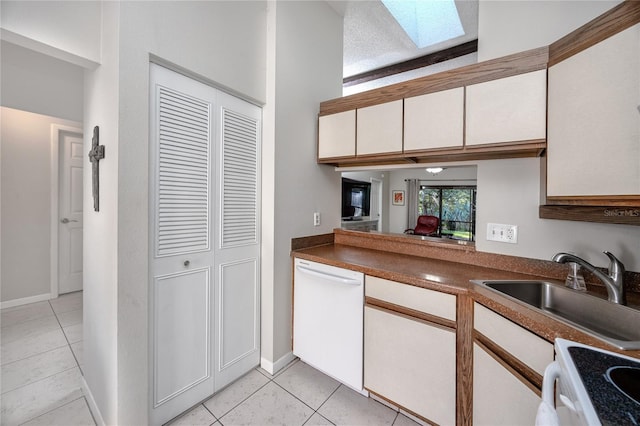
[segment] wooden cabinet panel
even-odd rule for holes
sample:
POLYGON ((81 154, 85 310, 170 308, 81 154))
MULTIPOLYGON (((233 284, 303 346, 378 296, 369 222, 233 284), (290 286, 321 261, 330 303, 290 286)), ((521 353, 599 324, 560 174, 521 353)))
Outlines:
POLYGON ((640 24, 637 24, 549 68, 549 116, 547 170, 547 197, 586 196, 640 195, 640 24))
POLYGON ((537 409, 541 400, 540 396, 513 371, 508 368, 478 344, 474 343, 473 352, 474 356, 473 389, 473 424, 478 426, 485 425, 497 426, 528 425, 533 424, 536 417, 537 409))
POLYGON ((366 388, 436 424, 453 425, 456 421, 456 336, 454 331, 435 326, 415 319, 376 308, 365 306, 365 363, 364 367, 366 388))
POLYGON ((466 87, 466 138, 465 142, 467 146, 523 141, 542 140, 546 139, 546 69, 473 85, 466 87))
POLYGON ((440 148, 463 147, 464 87, 457 88, 404 99, 404 151, 436 149, 440 148))
POLYGON ((390 102, 359 109, 357 111, 357 156, 364 155, 383 154, 397 152, 402 152, 403 100, 390 102))
POLYGON ((553 344, 543 339, 505 318, 475 302, 474 309, 474 328, 482 334, 494 342, 535 371, 542 375, 547 365, 553 361, 554 355, 554 351, 553 344))
POLYGON ((456 321, 456 296, 427 289, 370 276, 366 276, 365 283, 365 296, 374 298, 398 305, 447 319, 452 321, 456 321))
POLYGON ((319 124, 318 155, 319 159, 339 157, 355 156, 356 136, 356 114, 355 110, 352 110, 319 117, 319 124))

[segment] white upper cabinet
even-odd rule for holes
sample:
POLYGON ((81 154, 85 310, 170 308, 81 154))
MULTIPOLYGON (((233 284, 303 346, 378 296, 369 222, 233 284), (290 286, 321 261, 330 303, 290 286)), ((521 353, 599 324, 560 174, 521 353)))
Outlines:
POLYGON ((355 156, 356 138, 356 110, 347 111, 319 117, 318 159, 355 156))
POLYGON ((546 139, 546 69, 467 86, 466 91, 466 145, 470 146, 487 144, 523 141, 542 140, 546 139))
POLYGON ((404 152, 411 151, 445 148, 463 147, 464 87, 462 87, 452 89, 404 99, 404 152))
POLYGON ((572 56, 549 68, 549 118, 547 164, 547 197, 586 196, 640 195, 640 24, 631 27, 572 56))
POLYGON ((357 156, 364 155, 395 153, 400 153, 403 149, 402 139, 403 117, 403 100, 399 100, 363 108, 357 110, 357 156))

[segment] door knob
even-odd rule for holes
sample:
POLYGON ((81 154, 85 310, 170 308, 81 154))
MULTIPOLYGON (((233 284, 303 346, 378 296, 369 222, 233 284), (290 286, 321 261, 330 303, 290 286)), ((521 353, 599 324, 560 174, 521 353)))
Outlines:
POLYGON ((62 218, 60 221, 61 223, 66 224, 70 222, 79 222, 76 220, 71 220, 67 218, 62 218))

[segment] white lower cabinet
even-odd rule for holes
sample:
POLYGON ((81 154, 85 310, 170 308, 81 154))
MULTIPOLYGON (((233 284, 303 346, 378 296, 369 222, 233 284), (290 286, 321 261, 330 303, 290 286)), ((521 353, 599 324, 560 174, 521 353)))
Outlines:
POLYGON ((515 373, 497 359, 494 354, 489 352, 474 342, 473 399, 473 425, 483 425, 500 426, 533 425, 535 420, 537 409, 541 399, 537 392, 529 386, 515 373))
MULTIPOLYGON (((380 307, 367 304, 365 309, 364 358, 364 381, 366 389, 407 411, 433 423, 444 425, 454 425, 456 421, 456 335, 453 329, 380 307)), ((455 313, 455 296, 443 294, 420 288, 371 277, 367 277, 366 286, 368 296, 372 297, 368 287, 371 282, 396 289, 395 295, 402 295, 407 289, 411 293, 416 292, 418 297, 427 298, 431 295, 442 295, 452 299, 455 313)), ((382 291, 377 291, 377 295, 381 295, 382 291)))
POLYGON ((365 388, 422 417, 438 424, 449 425, 455 424, 456 414, 455 374, 456 370, 456 359, 455 332, 426 323, 422 321, 376 308, 365 307, 365 388))
POLYGON ((545 367, 554 360, 554 345, 524 328, 479 304, 474 303, 474 329, 476 335, 473 346, 473 424, 499 426, 530 425, 534 423, 541 398, 539 389, 513 367, 513 363, 517 363, 521 369, 531 376, 539 375, 541 380, 545 367), (479 339, 492 343, 493 350, 478 341, 479 339))

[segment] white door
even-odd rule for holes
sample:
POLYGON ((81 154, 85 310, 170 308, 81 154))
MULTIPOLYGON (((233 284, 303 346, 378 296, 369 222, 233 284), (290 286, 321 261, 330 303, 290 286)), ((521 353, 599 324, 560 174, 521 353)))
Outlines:
POLYGON ((215 297, 217 301, 216 336, 217 347, 216 354, 215 387, 217 391, 259 364, 260 358, 259 284, 260 268, 260 220, 260 179, 261 108, 221 92, 218 96, 217 114, 219 142, 217 146, 218 152, 217 197, 218 203, 216 223, 220 231, 216 236, 216 249, 214 259, 216 274, 215 297))
POLYGON ((381 227, 382 225, 382 181, 371 177, 370 210, 370 216, 371 220, 378 220, 377 231, 382 231, 381 227))
POLYGON ((150 113, 151 126, 150 145, 151 161, 150 190, 151 198, 150 221, 151 333, 152 396, 151 424, 164 423, 209 396, 226 384, 246 373, 259 363, 258 316, 259 239, 258 176, 260 109, 185 76, 153 64, 151 68, 150 113))
POLYGON ((58 135, 59 157, 59 190, 58 271, 58 293, 62 294, 82 290, 83 286, 83 226, 82 222, 83 202, 83 134, 60 129, 58 135))

